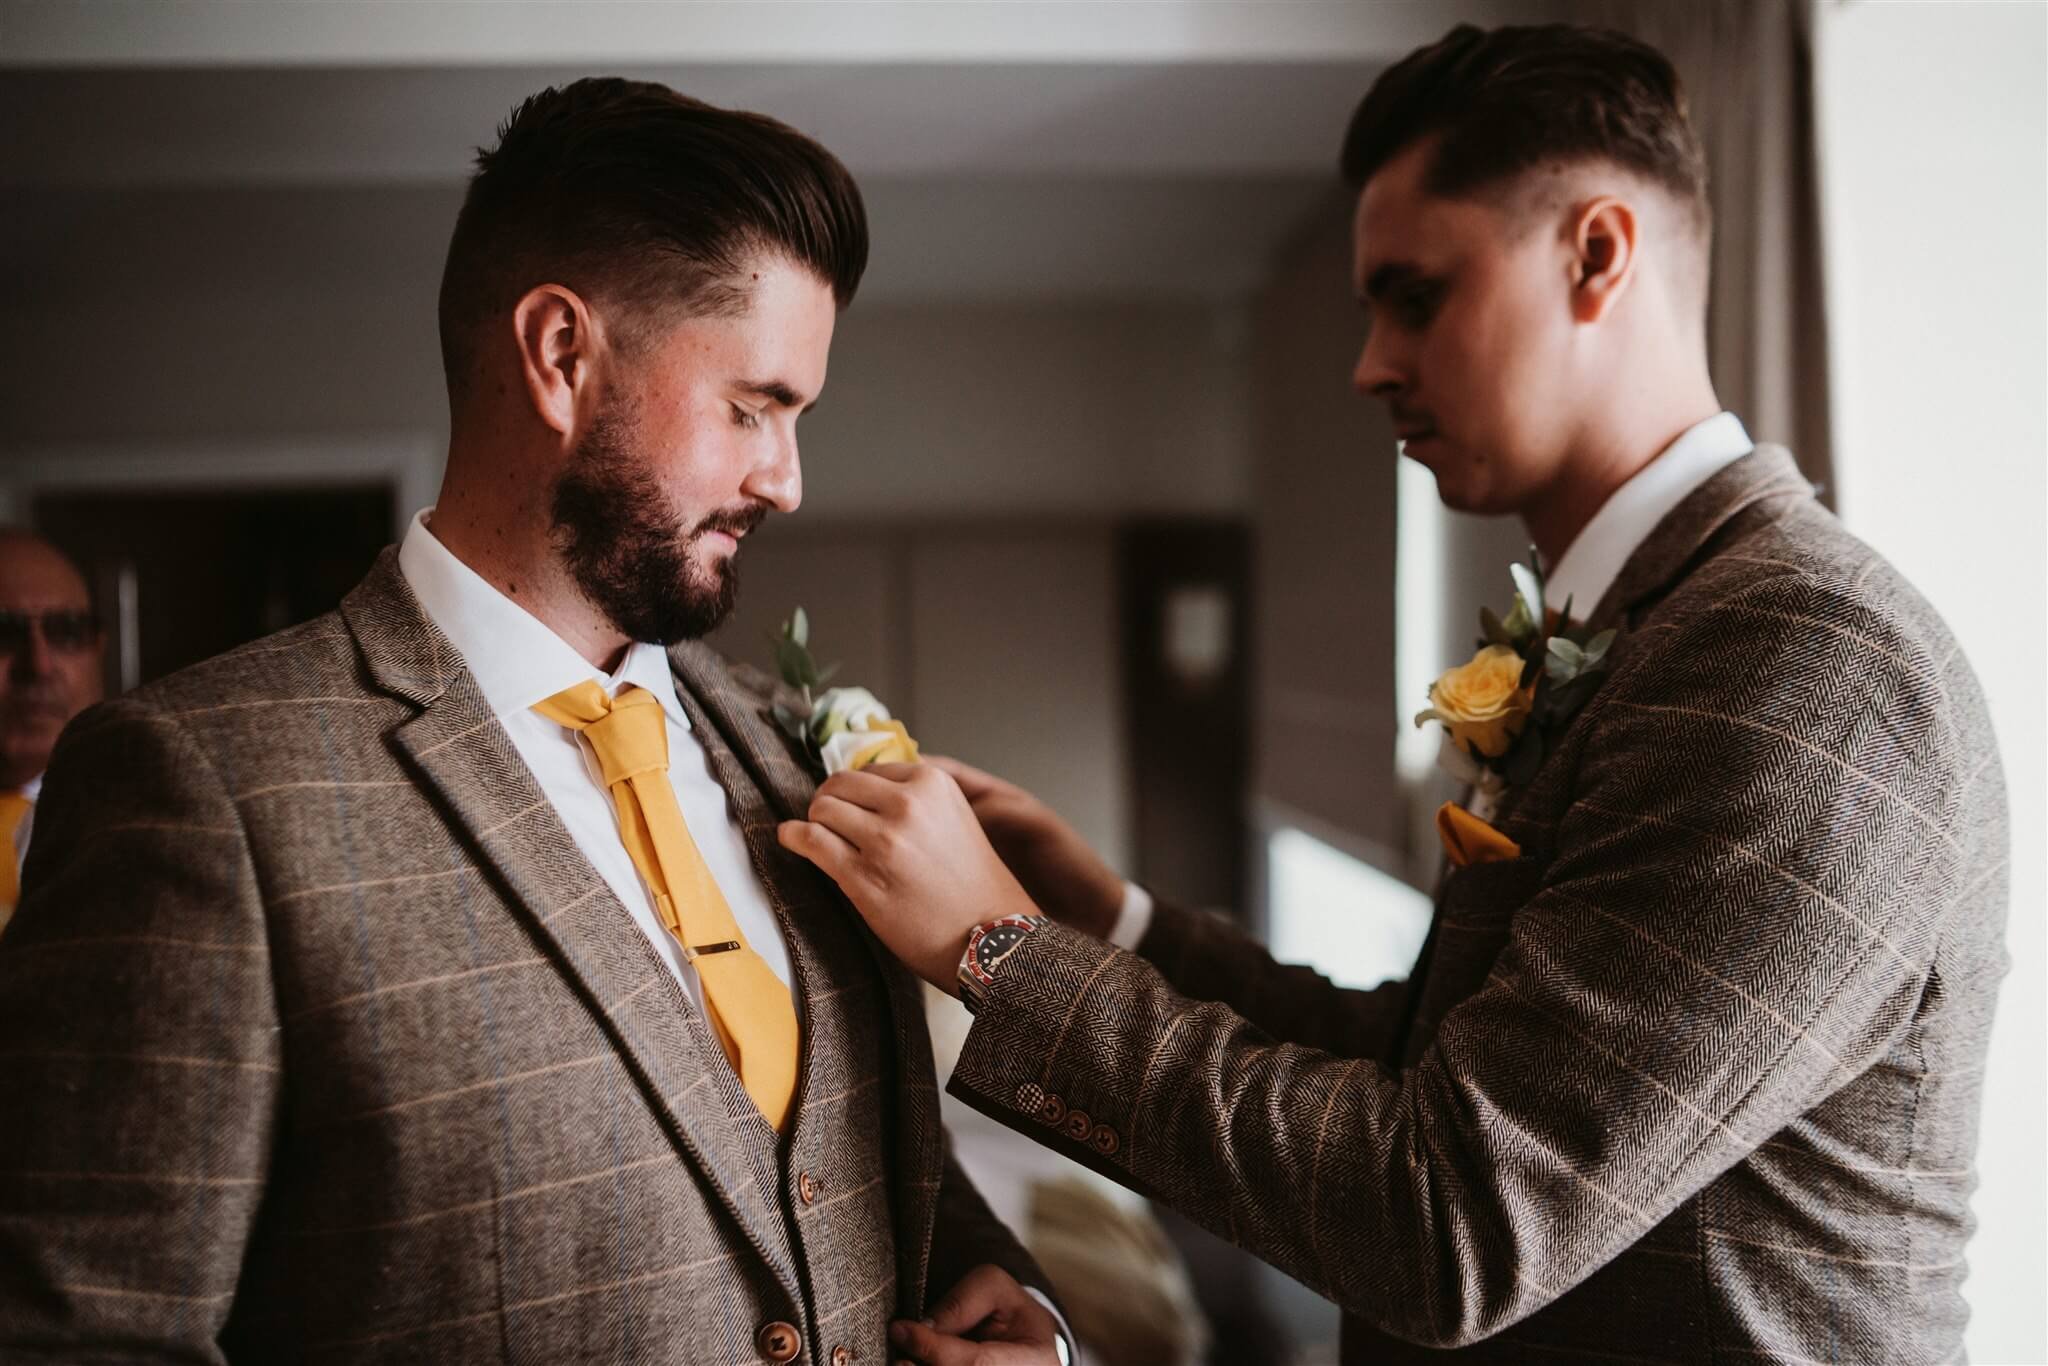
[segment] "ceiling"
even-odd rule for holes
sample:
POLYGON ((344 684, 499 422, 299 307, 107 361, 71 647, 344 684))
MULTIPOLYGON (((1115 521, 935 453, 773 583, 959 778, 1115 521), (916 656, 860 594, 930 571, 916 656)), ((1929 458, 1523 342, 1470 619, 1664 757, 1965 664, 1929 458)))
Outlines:
POLYGON ((657 79, 712 102, 766 111, 818 137, 854 170, 869 200, 875 248, 864 299, 1152 296, 1231 300, 1256 289, 1272 256, 1316 212, 1341 212, 1333 162, 1348 113, 1379 69, 1458 19, 1530 15, 1534 5, 1288 0, 1143 4, 589 4, 233 5, 214 0, 0 0, 0 127, 18 131, 0 143, 0 250, 17 281, 61 270, 91 241, 117 246, 157 222, 201 232, 206 215, 268 216, 292 260, 373 258, 393 233, 419 238, 401 250, 436 263, 471 154, 523 95, 594 71, 657 79))

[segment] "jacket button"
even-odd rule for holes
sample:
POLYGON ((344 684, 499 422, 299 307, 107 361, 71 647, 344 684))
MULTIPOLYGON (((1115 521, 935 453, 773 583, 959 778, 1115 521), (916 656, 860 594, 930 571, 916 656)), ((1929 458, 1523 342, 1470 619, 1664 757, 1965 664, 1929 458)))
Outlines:
POLYGON ((1041 1122, 1049 1126, 1057 1126, 1065 1119, 1068 1113, 1067 1107, 1062 1099, 1055 1095, 1047 1094, 1038 1108, 1037 1117, 1041 1122))
POLYGON ((1084 1110, 1075 1109, 1068 1111, 1061 1130, 1065 1136, 1076 1141, 1084 1142, 1088 1140, 1095 1126, 1091 1117, 1084 1110))
POLYGON ((1035 1115, 1040 1109, 1045 1099, 1045 1092, 1038 1084, 1026 1082, 1020 1085, 1017 1090, 1015 1099, 1017 1108, 1021 1111, 1035 1115))
POLYGON ((1116 1153, 1120 1145, 1120 1141, 1115 1131, 1108 1126, 1097 1124, 1089 1137, 1090 1146, 1101 1155, 1110 1156, 1116 1153))
POLYGON ((832 1351, 830 1360, 833 1366, 848 1366, 853 1358, 848 1348, 843 1345, 836 1345, 832 1351))
POLYGON ((789 1323, 777 1321, 763 1326, 757 1334, 757 1346, 763 1358, 777 1366, 793 1361, 801 1353, 801 1342, 795 1327, 789 1323))
POLYGON ((815 1201, 822 1186, 807 1170, 799 1173, 798 1184, 798 1193, 803 1204, 810 1205, 815 1201))

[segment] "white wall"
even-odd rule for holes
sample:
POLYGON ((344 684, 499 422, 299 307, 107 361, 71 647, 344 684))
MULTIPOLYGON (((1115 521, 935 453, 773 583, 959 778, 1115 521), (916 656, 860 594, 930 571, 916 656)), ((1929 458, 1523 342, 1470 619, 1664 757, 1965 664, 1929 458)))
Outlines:
MULTIPOLYGON (((444 188, 305 188, 41 192, 0 234, 9 259, 38 265, 0 277, 0 372, 7 376, 8 402, 0 407, 0 467, 86 445, 170 452, 274 445, 281 470, 305 445, 406 432, 424 449, 445 444, 446 418, 433 313, 441 260, 460 195, 444 188)), ((927 515, 1229 511, 1244 502, 1248 394, 1241 315, 1228 304, 1110 296, 1081 300, 855 305, 840 320, 824 402, 803 424, 807 495, 802 521, 927 515)))
POLYGON ((2013 966, 2000 995, 1986 1088, 1975 1210, 1981 1227, 1969 1250, 1970 1354, 1979 1363, 2048 1361, 2041 1297, 2048 1260, 2044 1247, 2044 1046, 2043 689, 2044 469, 2048 328, 2044 328, 2044 242, 2048 242, 2048 138, 2044 138, 2048 12, 2034 4, 1882 4, 1858 2, 1820 5, 1816 33, 1839 506, 1848 525, 1887 554, 1945 615, 1982 679, 2003 748, 2014 835, 2009 943, 2013 966))

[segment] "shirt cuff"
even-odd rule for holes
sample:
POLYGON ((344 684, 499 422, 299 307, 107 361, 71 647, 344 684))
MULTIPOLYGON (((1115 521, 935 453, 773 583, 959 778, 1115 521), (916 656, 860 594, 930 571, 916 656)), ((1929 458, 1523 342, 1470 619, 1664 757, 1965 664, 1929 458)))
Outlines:
POLYGON ((1046 1293, 1033 1286, 1025 1285, 1023 1289, 1046 1308, 1056 1318, 1061 1341, 1061 1356, 1062 1366, 1081 1366, 1078 1345, 1062 1312, 1046 1293))
POLYGON ((1107 941, 1117 948, 1135 952, 1149 928, 1155 909, 1155 903, 1150 893, 1136 884, 1126 881, 1123 900, 1107 941))

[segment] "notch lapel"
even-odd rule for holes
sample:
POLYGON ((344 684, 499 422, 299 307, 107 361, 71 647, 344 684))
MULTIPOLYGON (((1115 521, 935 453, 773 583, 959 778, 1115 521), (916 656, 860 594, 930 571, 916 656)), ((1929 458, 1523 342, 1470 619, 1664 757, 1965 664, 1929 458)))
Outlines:
POLYGON ((716 1090, 710 1033, 624 907, 574 842, 453 647, 425 615, 397 568, 395 552, 389 549, 341 609, 377 685, 422 707, 392 738, 424 785, 438 795, 459 838, 499 886, 506 900, 595 1015, 673 1136, 794 1299, 801 1301, 801 1285, 773 1189, 765 1190, 716 1090))
MULTIPOLYGON (((889 1005, 898 1091, 896 1177, 893 1186, 897 1239, 899 1301, 922 1314, 929 1248, 943 1166, 943 1136, 922 987, 884 947, 821 871, 778 844, 776 821, 804 818, 818 783, 813 773, 772 718, 766 679, 750 689, 718 652, 696 641, 671 646, 669 656, 680 699, 696 725, 710 725, 727 751, 744 767, 773 810, 768 821, 743 819, 743 830, 757 870, 779 913, 789 920, 791 904, 815 903, 851 918, 881 977, 889 1005)), ((804 1048, 811 1047, 810 1031, 804 1031, 804 1048)))

